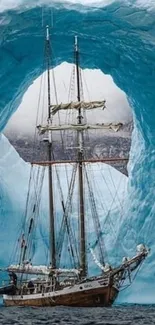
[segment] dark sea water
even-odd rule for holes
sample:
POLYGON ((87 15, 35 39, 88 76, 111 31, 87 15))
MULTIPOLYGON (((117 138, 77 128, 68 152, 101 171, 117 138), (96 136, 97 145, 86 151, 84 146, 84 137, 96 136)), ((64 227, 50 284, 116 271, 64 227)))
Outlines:
POLYGON ((128 306, 116 306, 109 308, 67 308, 63 307, 41 308, 10 308, 0 307, 0 324, 10 325, 8 324, 17 325, 29 325, 36 324, 40 325, 44 324, 61 325, 100 325, 104 324, 111 325, 127 325, 131 324, 138 325, 150 325, 155 324, 155 306, 148 306, 130 305, 128 306))

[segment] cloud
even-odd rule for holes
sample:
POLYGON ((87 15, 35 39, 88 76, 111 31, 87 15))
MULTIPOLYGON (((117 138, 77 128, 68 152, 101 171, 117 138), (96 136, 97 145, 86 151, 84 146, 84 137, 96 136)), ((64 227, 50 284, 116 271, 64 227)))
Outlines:
MULTIPOLYGON (((119 89, 114 83, 111 76, 103 74, 100 70, 92 70, 86 69, 82 71, 82 81, 84 98, 86 101, 95 100, 101 100, 106 99, 106 108, 104 111, 100 109, 98 111, 88 112, 88 121, 92 122, 121 122, 126 123, 132 120, 132 114, 124 92, 119 89)), ((31 85, 24 96, 21 104, 18 109, 11 118, 5 130, 7 133, 12 132, 19 135, 34 134, 34 130, 36 123, 36 118, 38 107, 40 108, 39 115, 41 120, 42 113, 44 122, 46 122, 47 114, 47 77, 45 72, 43 75, 34 81, 33 85, 31 85), (40 103, 38 106, 38 99, 40 95, 40 103)), ((54 69, 54 80, 57 86, 57 94, 58 102, 66 103, 70 100, 76 100, 76 85, 73 64, 63 63, 54 69), (71 83, 71 75, 74 76, 71 83)), ((56 103, 55 95, 54 94, 55 90, 52 81, 51 83, 51 99, 52 103, 56 103)), ((61 117, 62 122, 65 122, 66 117, 66 113, 62 110, 61 117)), ((76 124, 76 111, 72 117, 76 124)), ((51 72, 51 79, 52 77, 52 70, 51 72)), ((55 124, 56 120, 54 120, 55 124)))

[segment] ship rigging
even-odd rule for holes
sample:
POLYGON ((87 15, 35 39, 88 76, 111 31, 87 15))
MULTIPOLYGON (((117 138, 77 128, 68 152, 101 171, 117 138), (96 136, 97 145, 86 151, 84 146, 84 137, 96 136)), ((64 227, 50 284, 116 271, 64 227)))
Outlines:
MULTIPOLYGON (((99 101, 84 101, 82 93, 81 80, 81 72, 79 61, 80 55, 77 36, 75 36, 74 49, 75 62, 74 69, 76 76, 76 90, 77 100, 66 103, 59 103, 53 104, 51 98, 51 54, 50 33, 48 25, 46 29, 45 51, 46 55, 47 89, 48 98, 47 105, 47 118, 46 123, 37 124, 36 128, 46 147, 46 156, 44 161, 32 161, 29 189, 26 204, 25 218, 17 244, 16 255, 17 262, 1 270, 10 273, 10 283, 0 288, 0 294, 2 294, 5 306, 54 306, 58 305, 91 307, 96 306, 111 306, 123 285, 127 279, 131 282, 133 272, 139 268, 148 254, 148 249, 143 245, 138 245, 136 255, 130 258, 126 258, 117 266, 107 264, 107 254, 103 238, 104 234, 99 217, 95 194, 93 189, 95 181, 91 179, 89 172, 92 164, 110 162, 113 158, 101 159, 91 159, 87 157, 85 147, 88 130, 109 129, 113 132, 120 130, 121 124, 87 123, 86 114, 88 110, 93 110, 97 108, 105 109, 105 100, 99 101), (48 197, 49 207, 48 211, 49 229, 49 239, 47 244, 49 253, 47 259, 43 256, 43 262, 47 265, 34 265, 33 260, 38 231, 38 218, 43 217, 41 212, 42 196, 45 188, 44 183, 48 178, 48 197), (73 159, 69 158, 65 161, 55 159, 54 148, 54 132, 60 132, 60 140, 65 150, 64 136, 67 131, 72 132, 75 145, 73 159), (76 123, 60 123, 60 111, 63 111, 76 114, 76 123), (99 270, 98 274, 90 274, 90 254, 95 266, 99 270), (90 246, 92 226, 95 234, 95 244, 90 246), (62 172, 67 176, 64 189, 61 180, 62 172), (53 124, 54 115, 58 115, 58 126, 53 124), (35 183, 32 191, 31 182, 35 183), (89 223, 92 224, 88 233, 89 223), (66 169, 69 164, 69 173, 66 169), (63 171, 59 171, 62 165, 63 171), (76 209, 74 202, 76 197, 76 209)), ((54 89, 57 87, 54 81, 54 89)))

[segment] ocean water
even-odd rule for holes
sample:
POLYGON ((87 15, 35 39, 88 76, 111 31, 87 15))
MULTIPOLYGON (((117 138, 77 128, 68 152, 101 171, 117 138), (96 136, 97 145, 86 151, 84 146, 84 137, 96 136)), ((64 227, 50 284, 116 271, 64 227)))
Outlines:
POLYGON ((44 324, 48 325, 52 324, 53 325, 77 325, 100 325, 104 324, 109 325, 127 325, 131 324, 136 325, 151 325, 155 324, 155 306, 146 306, 134 305, 122 306, 120 305, 109 308, 69 308, 65 307, 39 308, 27 308, 19 307, 21 308, 1 307, 0 310, 0 324, 10 325, 40 325, 44 324))

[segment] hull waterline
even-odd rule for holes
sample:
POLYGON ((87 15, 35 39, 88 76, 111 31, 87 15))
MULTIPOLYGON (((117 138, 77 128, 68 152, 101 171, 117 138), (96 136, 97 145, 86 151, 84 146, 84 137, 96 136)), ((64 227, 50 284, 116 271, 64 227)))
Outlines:
POLYGON ((55 306, 61 306, 59 305, 74 307, 102 307, 111 306, 115 300, 118 294, 118 290, 114 287, 104 287, 96 289, 82 290, 74 292, 64 294, 58 293, 57 294, 52 292, 43 294, 29 295, 17 296, 12 296, 4 295, 3 297, 4 305, 8 307, 9 306, 24 306, 41 307, 46 306, 44 307, 55 306))

